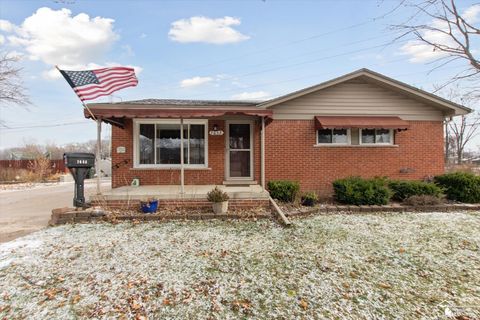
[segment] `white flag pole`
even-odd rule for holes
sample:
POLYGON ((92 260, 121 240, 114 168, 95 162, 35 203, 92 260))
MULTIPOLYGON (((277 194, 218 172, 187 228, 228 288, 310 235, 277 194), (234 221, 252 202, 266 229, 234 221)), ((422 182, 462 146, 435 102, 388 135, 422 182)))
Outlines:
POLYGON ((181 168, 180 172, 181 188, 181 194, 184 195, 184 129, 184 121, 183 117, 181 118, 180 119, 180 145, 180 155, 181 159, 180 160, 181 168))

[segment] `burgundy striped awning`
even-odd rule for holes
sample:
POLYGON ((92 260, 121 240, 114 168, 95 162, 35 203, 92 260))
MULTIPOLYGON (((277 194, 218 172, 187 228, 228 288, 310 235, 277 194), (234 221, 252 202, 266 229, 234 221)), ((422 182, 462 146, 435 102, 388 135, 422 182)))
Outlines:
MULTIPOLYGON (((90 108, 90 110, 96 118, 102 119, 102 121, 121 126, 123 119, 142 118, 182 118, 186 119, 191 118, 204 118, 217 117, 227 115, 242 115, 266 117, 267 119, 267 123, 271 121, 272 117, 272 110, 259 109, 255 108, 221 108, 199 109, 164 108, 95 108, 90 108)), ((92 116, 88 110, 84 108, 84 116, 87 118, 92 118, 92 116)))
POLYGON ((350 116, 315 116, 315 125, 316 129, 322 129, 326 128, 330 129, 349 128, 371 128, 394 129, 406 129, 409 127, 409 123, 401 118, 396 116, 386 117, 382 117, 350 116))

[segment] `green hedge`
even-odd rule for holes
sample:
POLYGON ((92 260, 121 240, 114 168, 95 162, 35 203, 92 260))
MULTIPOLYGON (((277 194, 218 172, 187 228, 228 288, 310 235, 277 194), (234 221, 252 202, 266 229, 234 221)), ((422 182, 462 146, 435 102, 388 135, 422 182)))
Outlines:
POLYGON ((462 172, 455 172, 437 176, 434 179, 435 183, 444 189, 447 199, 467 203, 476 203, 480 202, 480 177, 474 175, 470 173, 462 172))
POLYGON ((340 179, 333 182, 334 194, 336 200, 341 203, 356 205, 384 205, 388 203, 392 195, 392 193, 388 187, 386 179, 381 178, 367 179, 363 179, 359 177, 350 177, 348 178, 340 179))
POLYGON ((392 200, 403 201, 408 198, 412 196, 421 196, 426 195, 430 196, 439 197, 442 195, 442 188, 433 183, 430 183, 418 181, 393 180, 388 182, 389 187, 393 193, 392 200))
POLYGON ((300 186, 298 182, 286 180, 278 180, 274 181, 269 181, 267 186, 270 194, 272 198, 277 199, 281 201, 288 202, 292 202, 295 200, 300 189, 300 186))

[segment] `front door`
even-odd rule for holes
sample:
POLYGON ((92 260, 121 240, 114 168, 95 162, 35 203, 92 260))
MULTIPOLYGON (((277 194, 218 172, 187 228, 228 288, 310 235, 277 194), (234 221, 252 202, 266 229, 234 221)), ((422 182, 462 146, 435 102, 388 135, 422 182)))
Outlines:
POLYGON ((253 124, 249 121, 227 121, 227 128, 226 142, 227 150, 227 168, 226 173, 227 179, 234 180, 253 180, 253 145, 252 136, 253 124))

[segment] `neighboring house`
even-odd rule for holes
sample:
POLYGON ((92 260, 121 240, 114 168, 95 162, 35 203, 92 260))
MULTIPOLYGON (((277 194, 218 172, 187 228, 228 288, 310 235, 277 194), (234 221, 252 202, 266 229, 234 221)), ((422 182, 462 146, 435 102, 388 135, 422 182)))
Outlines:
POLYGON ((129 185, 134 178, 138 178, 141 185, 178 185, 181 181, 181 121, 184 127, 184 185, 262 185, 271 180, 287 179, 299 181, 303 191, 314 191, 325 197, 332 193, 332 180, 350 176, 374 177, 385 176, 397 179, 421 179, 444 172, 444 145, 443 122, 446 118, 469 113, 470 109, 369 70, 362 69, 329 81, 264 102, 238 101, 216 101, 151 99, 114 103, 94 103, 88 105, 95 116, 112 125, 112 188, 129 185))

